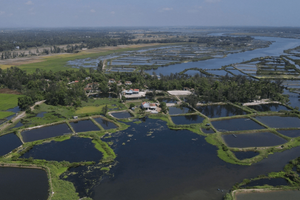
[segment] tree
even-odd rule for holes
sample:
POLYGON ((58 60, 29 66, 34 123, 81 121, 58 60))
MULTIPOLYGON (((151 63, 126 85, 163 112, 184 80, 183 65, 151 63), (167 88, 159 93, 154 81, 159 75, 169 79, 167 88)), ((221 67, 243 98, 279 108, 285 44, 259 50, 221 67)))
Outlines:
POLYGON ((126 97, 122 95, 122 101, 125 102, 126 102, 126 97))
POLYGON ((103 63, 101 59, 99 63, 98 62, 97 71, 99 72, 103 72, 103 63))
POLYGON ((21 107, 21 110, 25 110, 25 109, 29 108, 30 105, 33 105, 34 102, 33 101, 31 98, 32 97, 26 96, 22 97, 19 97, 18 100, 18 105, 20 109, 21 107))
POLYGON ((129 108, 131 109, 131 108, 135 107, 135 104, 133 103, 131 103, 129 108))
POLYGON ((161 102, 160 104, 161 112, 166 113, 167 113, 168 109, 168 107, 167 107, 165 102, 161 102))
POLYGON ((106 115, 108 111, 108 106, 106 104, 102 109, 103 114, 106 115))

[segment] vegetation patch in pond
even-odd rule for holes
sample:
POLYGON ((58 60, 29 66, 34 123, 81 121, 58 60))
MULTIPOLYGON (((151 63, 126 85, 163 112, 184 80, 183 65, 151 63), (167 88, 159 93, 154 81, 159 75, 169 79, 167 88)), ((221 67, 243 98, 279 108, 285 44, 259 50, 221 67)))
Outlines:
POLYGON ((232 152, 235 154, 236 158, 238 158, 240 160, 251 158, 256 156, 260 154, 258 152, 250 151, 238 151, 236 152, 232 152))
POLYGON ((299 137, 300 135, 300 129, 296 129, 294 130, 277 130, 278 133, 279 131, 279 133, 289 137, 299 137))
POLYGON ((284 106, 280 104, 270 103, 272 104, 266 104, 256 105, 250 106, 248 107, 261 112, 270 111, 274 111, 287 110, 291 110, 285 106, 284 106))
POLYGON ((201 123, 203 122, 204 118, 198 115, 186 115, 182 116, 175 116, 171 117, 173 122, 176 124, 186 124, 201 123))
POLYGON ((131 113, 129 112, 117 112, 115 113, 111 113, 112 116, 116 118, 121 118, 119 119, 124 118, 128 118, 133 117, 131 113))
POLYGON ((269 185, 270 186, 276 186, 289 185, 289 183, 286 179, 282 178, 273 178, 269 179, 265 178, 266 179, 261 179, 252 181, 249 183, 245 185, 241 186, 241 188, 245 188, 259 186, 269 185))
POLYGON ((272 116, 257 116, 256 119, 270 127, 275 128, 281 128, 296 127, 300 127, 300 119, 296 117, 290 117, 272 116))
POLYGON ((194 110, 188 107, 182 107, 184 106, 176 107, 171 106, 173 107, 168 107, 169 111, 170 116, 171 115, 182 114, 189 113, 193 113, 194 111, 194 110))
POLYGON ((98 118, 94 118, 94 120, 98 123, 105 129, 110 129, 117 128, 117 126, 113 123, 100 117, 98 118))
POLYGON ((0 156, 2 156, 8 153, 14 149, 22 145, 22 143, 18 137, 14 134, 12 133, 0 137, 0 156))
POLYGON ((226 120, 214 121, 211 122, 214 127, 219 131, 221 132, 232 131, 252 130, 260 129, 264 129, 265 128, 252 120, 248 118, 239 118, 237 119, 230 119, 226 120))
POLYGON ((98 131, 100 130, 98 126, 97 126, 90 120, 80 120, 82 121, 70 122, 70 123, 73 128, 75 131, 76 132, 83 132, 94 131, 98 131))
POLYGON ((32 157, 35 159, 39 159, 59 161, 79 162, 86 161, 93 161, 97 162, 102 159, 103 156, 101 152, 96 149, 90 138, 71 137, 73 138, 61 142, 51 141, 50 143, 46 143, 39 145, 34 146, 34 147, 23 155, 22 158, 28 158, 32 157))
POLYGON ((282 144, 286 143, 286 140, 272 133, 268 132, 262 132, 260 133, 256 133, 238 134, 234 134, 222 135, 223 138, 226 144, 231 147, 245 148, 246 147, 256 147, 273 146, 282 144))
POLYGON ((225 104, 227 105, 216 105, 202 106, 198 106, 196 109, 203 114, 210 118, 215 118, 231 116, 238 115, 242 115, 247 114, 246 112, 239 108, 231 105, 225 104))
POLYGON ((244 193, 240 193, 236 195, 236 200, 275 200, 299 200, 300 192, 300 191, 274 191, 270 192, 258 192, 244 193))
POLYGON ((48 188, 49 188, 47 175, 44 170, 36 169, 12 168, 4 168, 0 167, 0 189, 1 199, 6 200, 47 200, 49 195, 48 188))
POLYGON ((63 123, 61 124, 50 126, 39 128, 28 130, 23 131, 21 134, 24 142, 30 142, 38 140, 46 139, 48 138, 55 137, 67 134, 72 133, 71 129, 69 127, 66 123, 63 123))

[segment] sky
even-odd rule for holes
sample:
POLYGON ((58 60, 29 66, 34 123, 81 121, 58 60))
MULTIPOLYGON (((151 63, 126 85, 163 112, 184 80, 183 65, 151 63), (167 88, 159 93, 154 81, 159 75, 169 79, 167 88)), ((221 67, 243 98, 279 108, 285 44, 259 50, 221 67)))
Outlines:
POLYGON ((126 26, 296 26, 300 26, 300 0, 0 0, 0 28, 39 27, 103 27, 126 26))

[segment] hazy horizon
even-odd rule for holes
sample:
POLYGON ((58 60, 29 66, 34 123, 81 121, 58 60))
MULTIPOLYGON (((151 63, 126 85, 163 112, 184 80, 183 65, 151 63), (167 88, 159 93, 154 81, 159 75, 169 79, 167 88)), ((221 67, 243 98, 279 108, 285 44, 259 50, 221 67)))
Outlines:
POLYGON ((103 0, 99 2, 95 0, 78 0, 74 1, 68 0, 54 1, 38 0, 16 0, 8 1, 0 0, 1 5, 0 12, 0 28, 60 28, 64 27, 68 28, 85 27, 161 27, 165 26, 172 27, 188 27, 193 26, 202 27, 253 27, 257 26, 278 27, 299 27, 300 14, 297 14, 300 1, 292 0, 287 1, 281 0, 254 0, 250 1, 242 0, 190 0, 186 1, 172 0, 168 0, 160 1, 156 0, 148 1, 129 0, 125 1, 115 0, 103 0))

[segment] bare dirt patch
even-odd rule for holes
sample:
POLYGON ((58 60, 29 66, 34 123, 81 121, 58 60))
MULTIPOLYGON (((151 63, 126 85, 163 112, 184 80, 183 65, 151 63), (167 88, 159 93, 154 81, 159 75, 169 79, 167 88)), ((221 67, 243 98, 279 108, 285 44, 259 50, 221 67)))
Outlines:
POLYGON ((11 94, 18 94, 16 95, 22 94, 20 92, 6 88, 2 88, 4 89, 0 89, 0 93, 11 94))

